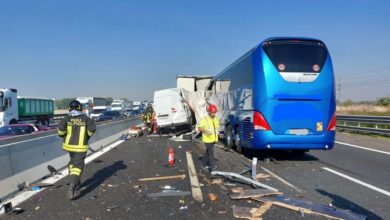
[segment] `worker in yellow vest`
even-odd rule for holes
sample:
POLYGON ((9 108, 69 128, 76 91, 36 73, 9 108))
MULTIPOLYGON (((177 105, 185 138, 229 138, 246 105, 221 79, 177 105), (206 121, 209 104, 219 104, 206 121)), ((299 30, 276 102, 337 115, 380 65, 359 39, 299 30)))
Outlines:
POLYGON ((214 145, 217 141, 218 143, 219 129, 219 121, 216 115, 217 111, 217 107, 214 105, 209 105, 207 109, 208 115, 200 120, 200 123, 198 124, 198 128, 202 133, 202 142, 205 144, 206 148, 206 153, 204 157, 205 159, 205 166, 204 168, 208 171, 212 171, 216 169, 214 154, 214 145))

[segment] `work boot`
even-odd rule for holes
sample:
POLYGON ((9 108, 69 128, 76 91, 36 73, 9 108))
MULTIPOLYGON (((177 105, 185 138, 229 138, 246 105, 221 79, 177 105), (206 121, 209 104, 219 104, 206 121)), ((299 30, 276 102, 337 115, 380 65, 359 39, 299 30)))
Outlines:
POLYGON ((202 168, 205 172, 210 173, 211 171, 211 167, 209 166, 203 166, 202 168))
POLYGON ((70 186, 69 184, 69 188, 66 195, 67 199, 72 200, 74 199, 74 191, 75 187, 72 183, 70 186))
POLYGON ((72 184, 69 187, 67 194, 67 198, 70 200, 74 200, 76 198, 80 195, 79 187, 72 184))

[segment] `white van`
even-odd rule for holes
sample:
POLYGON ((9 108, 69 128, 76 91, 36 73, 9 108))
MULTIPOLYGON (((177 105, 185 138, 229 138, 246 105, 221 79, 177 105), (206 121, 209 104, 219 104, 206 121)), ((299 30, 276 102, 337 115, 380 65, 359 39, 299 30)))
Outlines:
POLYGON ((183 129, 191 129, 193 121, 191 112, 188 106, 184 101, 181 95, 181 88, 172 88, 170 89, 160 90, 154 92, 154 110, 156 114, 156 118, 159 129, 159 134, 167 132, 165 131, 175 132, 182 128, 183 129))

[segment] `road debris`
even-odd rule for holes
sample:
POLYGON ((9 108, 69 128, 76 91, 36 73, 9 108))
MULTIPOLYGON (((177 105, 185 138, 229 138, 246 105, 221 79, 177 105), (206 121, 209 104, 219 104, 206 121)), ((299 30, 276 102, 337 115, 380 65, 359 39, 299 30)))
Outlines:
POLYGON ((179 202, 179 204, 184 204, 185 202, 185 200, 180 199, 179 202))
POLYGON ((234 186, 234 187, 238 185, 234 183, 228 183, 230 182, 222 184, 225 186, 234 186))
POLYGON ((151 193, 147 194, 147 197, 154 198, 158 197, 162 197, 179 196, 186 196, 191 195, 191 192, 187 191, 174 190, 170 190, 170 191, 161 192, 157 193, 151 193))
POLYGON ((169 185, 164 185, 166 186, 162 186, 158 187, 161 189, 168 190, 176 190, 176 187, 173 187, 169 185))
POLYGON ((176 175, 168 176, 160 176, 156 177, 144 178, 139 179, 139 181, 147 181, 162 180, 176 179, 180 179, 182 180, 186 178, 186 175, 184 174, 180 175, 176 175))
POLYGON ((251 179, 243 176, 242 175, 231 172, 214 171, 210 174, 212 174, 212 176, 222 176, 230 180, 230 181, 234 181, 235 179, 239 179, 239 180, 244 182, 250 185, 253 185, 258 187, 267 189, 277 192, 278 190, 274 188, 251 179))
POLYGON ((218 179, 213 179, 211 183, 212 184, 219 185, 223 184, 224 180, 223 182, 223 179, 217 178, 218 179))
POLYGON ((244 188, 242 187, 235 187, 231 189, 231 192, 234 193, 240 193, 244 192, 244 188))
POLYGON ((203 198, 197 175, 192 156, 191 152, 187 151, 186 154, 188 169, 189 174, 190 178, 191 187, 192 191, 192 195, 195 200, 199 202, 203 202, 203 198))
POLYGON ((231 194, 230 197, 232 199, 240 199, 253 198, 262 197, 268 195, 279 195, 283 194, 280 192, 276 192, 272 190, 266 189, 251 189, 249 190, 244 190, 243 192, 239 193, 231 194))
POLYGON ((182 206, 178 209, 183 210, 188 210, 188 206, 182 206))
POLYGON ((316 204, 312 202, 281 196, 266 196, 259 198, 252 198, 253 200, 258 201, 265 203, 268 202, 274 205, 278 206, 299 212, 302 216, 302 212, 308 214, 313 214, 322 216, 333 219, 354 219, 358 220, 362 219, 366 219, 366 216, 349 211, 341 209, 337 209, 334 207, 330 207, 326 205, 316 204))
POLYGON ((212 201, 216 201, 218 199, 217 195, 213 193, 209 193, 208 196, 209 200, 212 201))
POLYGON ((266 202, 258 208, 246 207, 233 207, 233 213, 234 217, 238 218, 249 219, 253 220, 256 219, 261 219, 260 217, 271 208, 272 204, 271 202, 266 202))
POLYGON ((113 210, 119 208, 119 206, 109 206, 107 209, 108 212, 113 210))
POLYGON ((261 173, 257 173, 259 174, 256 174, 256 178, 257 180, 260 179, 266 179, 272 177, 270 175, 261 173))
POLYGON ((10 215, 16 215, 20 214, 25 211, 25 210, 19 207, 15 207, 14 209, 13 207, 11 211, 6 214, 10 215))
POLYGON ((128 137, 133 138, 137 138, 142 135, 143 131, 142 124, 137 125, 130 128, 127 134, 128 137))

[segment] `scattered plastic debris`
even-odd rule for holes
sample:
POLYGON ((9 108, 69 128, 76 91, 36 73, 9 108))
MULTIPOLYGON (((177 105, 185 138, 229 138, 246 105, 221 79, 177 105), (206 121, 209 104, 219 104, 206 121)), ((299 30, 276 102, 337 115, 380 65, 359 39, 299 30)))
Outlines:
POLYGON ((42 188, 38 186, 35 186, 31 188, 33 192, 34 191, 38 191, 42 188))
POLYGON ((216 201, 218 197, 216 197, 218 196, 213 193, 209 193, 208 196, 209 200, 212 201, 216 201))
POLYGON ((181 205, 180 210, 188 210, 188 206, 182 206, 181 205))
POLYGON ((109 206, 107 209, 108 212, 113 210, 119 208, 119 206, 109 206))

